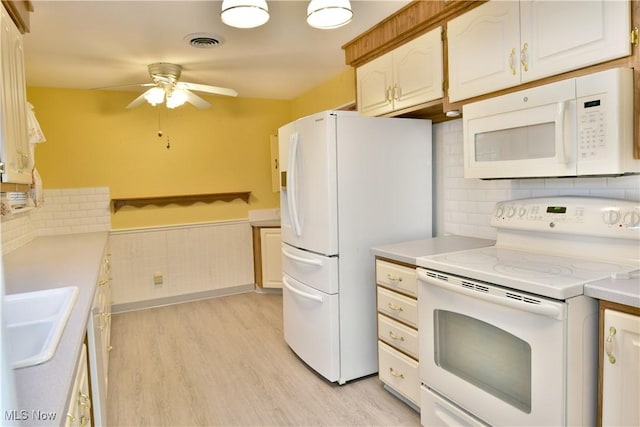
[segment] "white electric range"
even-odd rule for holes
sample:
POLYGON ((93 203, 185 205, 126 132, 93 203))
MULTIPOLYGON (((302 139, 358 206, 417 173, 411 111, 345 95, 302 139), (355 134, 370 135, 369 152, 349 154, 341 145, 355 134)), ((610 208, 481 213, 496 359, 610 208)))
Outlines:
POLYGON ((625 200, 579 197, 555 197, 516 200, 497 203, 490 222, 498 229, 495 246, 418 258, 420 336, 421 414, 423 425, 589 425, 595 424, 597 357, 597 301, 584 295, 584 285, 608 277, 637 277, 640 266, 640 203, 625 200))

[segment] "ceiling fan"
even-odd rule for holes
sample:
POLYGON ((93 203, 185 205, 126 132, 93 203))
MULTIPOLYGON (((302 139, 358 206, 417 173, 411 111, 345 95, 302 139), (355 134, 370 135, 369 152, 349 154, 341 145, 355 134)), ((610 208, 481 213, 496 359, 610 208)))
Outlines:
POLYGON ((151 87, 127 105, 128 109, 137 107, 146 101, 154 106, 165 101, 168 108, 175 108, 187 102, 198 108, 202 109, 210 107, 210 103, 191 91, 196 91, 227 96, 237 96, 238 94, 235 90, 221 87, 179 81, 181 75, 182 69, 181 65, 161 62, 148 65, 148 69, 152 82, 138 85, 136 86, 151 87))

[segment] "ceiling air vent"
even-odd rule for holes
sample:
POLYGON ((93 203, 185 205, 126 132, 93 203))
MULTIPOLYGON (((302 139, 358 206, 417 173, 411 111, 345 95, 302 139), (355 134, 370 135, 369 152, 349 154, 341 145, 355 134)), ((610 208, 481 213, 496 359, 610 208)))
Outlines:
POLYGON ((212 48, 223 44, 223 41, 220 37, 209 34, 199 33, 194 34, 190 34, 184 38, 191 46, 198 48, 212 48))

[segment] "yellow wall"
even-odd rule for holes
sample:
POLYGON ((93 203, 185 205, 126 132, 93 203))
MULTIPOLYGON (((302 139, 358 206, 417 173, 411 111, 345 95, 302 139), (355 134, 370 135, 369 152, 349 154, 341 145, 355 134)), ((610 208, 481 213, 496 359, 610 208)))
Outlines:
POLYGON ((108 186, 112 197, 153 196, 242 191, 252 191, 249 205, 239 200, 232 202, 198 203, 188 207, 172 205, 165 207, 125 208, 112 215, 112 228, 124 228, 242 218, 247 218, 247 210, 278 207, 279 197, 270 187, 269 135, 290 120, 290 102, 241 98, 208 97, 213 107, 202 111, 188 105, 173 110, 146 105, 130 110, 124 108, 137 94, 132 92, 94 91, 30 87, 27 97, 32 104, 48 141, 36 147, 36 164, 46 188, 62 188, 108 186), (159 127, 164 134, 158 138, 159 127))
POLYGON ((294 119, 351 102, 355 97, 353 70, 349 69, 292 101, 205 96, 212 105, 209 109, 199 110, 189 104, 171 111, 164 106, 152 107, 146 104, 131 110, 123 108, 138 95, 133 92, 86 90, 28 87, 27 94, 48 141, 36 146, 36 166, 43 180, 44 188, 109 187, 111 198, 177 195, 223 192, 252 191, 249 205, 238 199, 232 202, 197 203, 189 206, 169 205, 164 207, 150 206, 142 208, 124 207, 112 215, 112 228, 116 229, 246 218, 250 209, 269 209, 279 207, 279 194, 271 191, 270 151, 269 136, 276 134, 279 127, 294 119), (164 135, 158 137, 159 128, 164 135))
POLYGON ((293 118, 299 118, 322 111, 330 109, 334 109, 348 104, 355 103, 356 96, 355 81, 355 70, 351 67, 349 67, 342 72, 331 79, 313 88, 309 91, 292 100, 292 114, 293 118))

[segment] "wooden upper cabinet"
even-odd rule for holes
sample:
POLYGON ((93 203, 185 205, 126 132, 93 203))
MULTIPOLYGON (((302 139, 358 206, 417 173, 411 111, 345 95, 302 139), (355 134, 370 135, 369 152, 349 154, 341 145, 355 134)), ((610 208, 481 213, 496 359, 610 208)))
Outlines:
POLYGON ((449 100, 453 102, 465 99, 614 59, 631 55, 630 32, 630 3, 626 1, 613 1, 601 0, 574 2, 523 1, 517 2, 491 1, 450 21, 447 25, 448 30, 449 100))
POLYGON ((5 7, 9 15, 18 29, 22 34, 30 32, 30 13, 34 11, 33 5, 30 0, 2 0, 1 2, 5 7))
POLYGON ((358 110, 364 115, 377 116, 441 98, 443 94, 443 80, 441 28, 439 27, 356 69, 357 86, 358 110))

